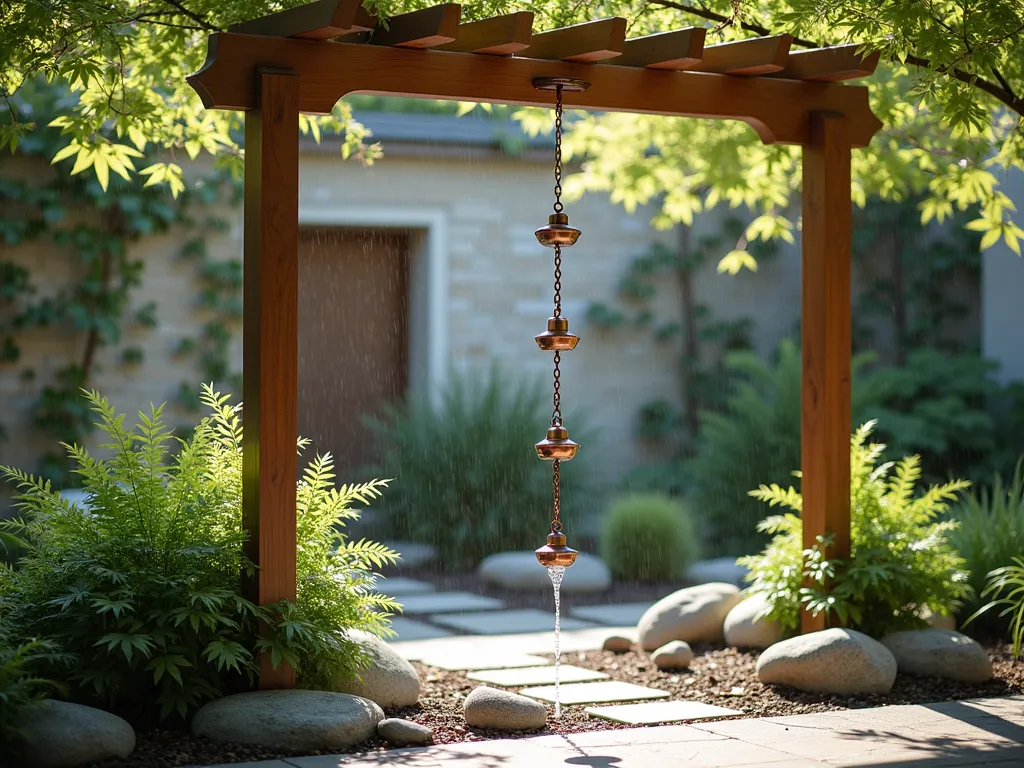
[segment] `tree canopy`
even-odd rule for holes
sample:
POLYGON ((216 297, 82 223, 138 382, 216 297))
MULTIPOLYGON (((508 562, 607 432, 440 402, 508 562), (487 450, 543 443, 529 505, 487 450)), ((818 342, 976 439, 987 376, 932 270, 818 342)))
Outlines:
MULTIPOLYGON (((871 196, 897 200, 920 196, 922 222, 945 219, 956 210, 978 210, 968 227, 983 233, 983 248, 1003 240, 1018 254, 1024 233, 1013 221, 1014 206, 999 186, 1012 169, 1024 170, 1024 140, 1019 129, 1024 110, 1024 0, 605 0, 583 4, 574 0, 484 0, 463 5, 463 18, 479 18, 521 8, 536 12, 535 31, 615 14, 630 19, 630 36, 688 26, 708 26, 708 43, 785 32, 795 37, 794 48, 856 42, 883 54, 877 73, 868 80, 872 107, 885 126, 868 149, 853 153, 853 196, 861 205, 871 196)), ((240 173, 239 114, 205 110, 185 80, 206 58, 206 34, 302 1, 234 0, 12 0, 0 8, 0 145, 15 150, 20 139, 35 129, 27 89, 39 76, 64 85, 74 97, 57 123, 69 140, 53 160, 66 163, 71 173, 91 171, 104 186, 110 173, 147 175, 150 181, 182 189, 181 158, 210 153, 220 163, 240 173), (143 160, 147 148, 161 153, 143 160)), ((720 204, 749 207, 755 215, 738 247, 721 265, 730 271, 757 265, 745 252, 746 241, 775 238, 794 239, 791 198, 800 185, 799 148, 763 145, 751 129, 740 123, 621 114, 595 114, 575 121, 565 147, 584 161, 580 173, 569 179, 568 192, 603 191, 627 207, 657 202, 656 226, 689 223, 695 214, 720 204)), ((303 118, 303 130, 317 137, 326 130, 344 133, 343 152, 371 161, 377 153, 343 101, 328 118, 303 118)), ((367 0, 367 8, 383 16, 434 4, 434 0, 367 0)), ((544 110, 522 110, 520 116, 529 131, 550 130, 550 114, 544 110)))

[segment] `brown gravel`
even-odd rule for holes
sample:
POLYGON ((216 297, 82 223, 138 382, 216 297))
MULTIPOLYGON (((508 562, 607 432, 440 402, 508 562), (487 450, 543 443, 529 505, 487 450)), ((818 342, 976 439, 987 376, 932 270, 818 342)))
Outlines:
MULTIPOLYGON (((791 689, 766 687, 756 680, 755 667, 758 654, 733 649, 699 645, 694 648, 695 657, 689 669, 670 672, 658 670, 646 654, 636 650, 621 654, 603 651, 565 654, 562 662, 608 673, 613 679, 645 685, 672 693, 672 699, 687 699, 743 710, 745 717, 800 714, 824 711, 1020 694, 1024 693, 1024 663, 1012 661, 1008 646, 999 646, 989 650, 996 678, 983 685, 965 685, 946 680, 898 675, 893 690, 887 695, 840 696, 805 693, 791 689)), ((436 743, 451 743, 502 738, 523 738, 545 733, 569 734, 584 731, 634 727, 615 724, 585 715, 583 706, 565 706, 558 722, 549 715, 547 728, 535 732, 514 733, 466 727, 462 714, 463 698, 480 683, 468 680, 464 675, 414 663, 423 683, 419 706, 385 711, 389 717, 401 717, 433 727, 436 743)), ((169 730, 140 734, 136 752, 126 760, 105 761, 94 768, 170 768, 179 766, 251 761, 290 756, 283 752, 239 745, 221 745, 169 730)), ((388 748, 377 738, 351 749, 353 753, 375 752, 388 748)))

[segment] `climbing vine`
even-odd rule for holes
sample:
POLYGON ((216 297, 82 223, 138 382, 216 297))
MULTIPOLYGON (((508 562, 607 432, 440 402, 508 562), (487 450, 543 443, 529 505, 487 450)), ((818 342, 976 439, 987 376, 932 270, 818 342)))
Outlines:
MULTIPOLYGON (((137 177, 129 181, 114 173, 104 191, 95 177, 75 174, 66 159, 52 172, 40 172, 68 140, 56 126, 31 132, 22 140, 7 172, 0 176, 0 202, 6 213, 0 220, 0 241, 7 249, 40 245, 47 257, 30 260, 14 252, 0 259, 0 368, 15 371, 22 381, 35 383, 37 395, 31 407, 33 424, 55 444, 80 442, 92 429, 92 418, 79 392, 91 383, 99 369, 101 349, 118 349, 117 363, 127 371, 145 361, 145 348, 125 340, 158 325, 157 304, 138 306, 133 300, 145 269, 145 255, 129 247, 139 239, 180 227, 191 233, 181 257, 192 262, 203 289, 196 303, 211 316, 199 338, 191 341, 200 358, 200 367, 205 380, 222 380, 228 374, 226 333, 230 333, 232 319, 240 313, 241 261, 216 262, 206 253, 206 237, 228 225, 214 216, 195 217, 227 193, 237 202, 238 185, 221 172, 194 181, 175 199, 165 186, 152 185, 137 177), (25 335, 36 329, 48 329, 71 352, 46 378, 23 358, 25 335), (60 287, 48 277, 53 274, 70 274, 67 284, 60 287)), ((46 126, 66 108, 66 96, 59 88, 39 86, 21 94, 15 107, 46 126)), ((39 471, 60 486, 73 483, 64 455, 54 450, 44 455, 39 471)), ((187 354, 190 344, 185 340, 180 351, 187 354)), ((9 432, 0 424, 0 438, 9 432)))

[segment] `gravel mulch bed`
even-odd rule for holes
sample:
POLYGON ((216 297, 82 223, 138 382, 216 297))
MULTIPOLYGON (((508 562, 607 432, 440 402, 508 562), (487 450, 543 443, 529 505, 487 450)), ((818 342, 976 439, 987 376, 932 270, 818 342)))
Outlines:
MULTIPOLYGON (((1024 663, 1012 661, 1009 646, 998 646, 989 650, 995 673, 994 680, 982 685, 966 685, 947 680, 899 675, 890 694, 842 696, 806 693, 792 689, 767 687, 757 681, 755 670, 758 653, 698 644, 694 649, 696 655, 688 670, 659 671, 650 660, 649 655, 636 650, 621 654, 602 651, 563 654, 563 663, 603 671, 613 679, 644 685, 671 693, 673 699, 687 699, 744 711, 744 717, 778 716, 902 704, 915 704, 962 699, 1024 694, 1024 663)), ((585 715, 583 706, 563 706, 561 719, 556 722, 551 714, 545 730, 520 733, 468 728, 462 716, 463 700, 479 684, 456 672, 450 672, 414 663, 423 683, 419 706, 385 711, 389 717, 402 717, 432 727, 437 744, 508 738, 522 738, 551 733, 568 734, 586 731, 638 727, 615 724, 585 715)), ((171 768, 180 766, 252 761, 291 756, 287 753, 255 747, 217 744, 170 730, 140 734, 136 752, 128 759, 102 762, 94 768, 171 768)), ((352 753, 376 752, 388 748, 382 740, 374 740, 353 747, 352 753)))

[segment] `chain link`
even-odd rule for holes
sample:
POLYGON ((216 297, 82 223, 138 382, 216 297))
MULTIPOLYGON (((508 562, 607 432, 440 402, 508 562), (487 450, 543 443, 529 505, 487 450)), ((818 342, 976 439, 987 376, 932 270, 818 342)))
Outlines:
POLYGON ((561 294, 562 261, 561 246, 557 244, 554 249, 554 294, 553 298, 554 302, 554 317, 560 317, 562 309, 561 294))
POLYGON ((562 526, 560 519, 560 463, 557 459, 552 462, 553 468, 553 518, 550 529, 554 532, 561 532, 562 526))
POLYGON ((560 397, 560 351, 555 351, 554 356, 553 381, 553 403, 552 426, 561 426, 560 397))
POLYGON ((562 182, 562 117, 563 113, 562 90, 563 85, 559 84, 556 89, 555 132, 555 180, 554 193, 555 197, 554 210, 557 213, 562 213, 563 207, 560 199, 562 191, 561 180, 562 182))

